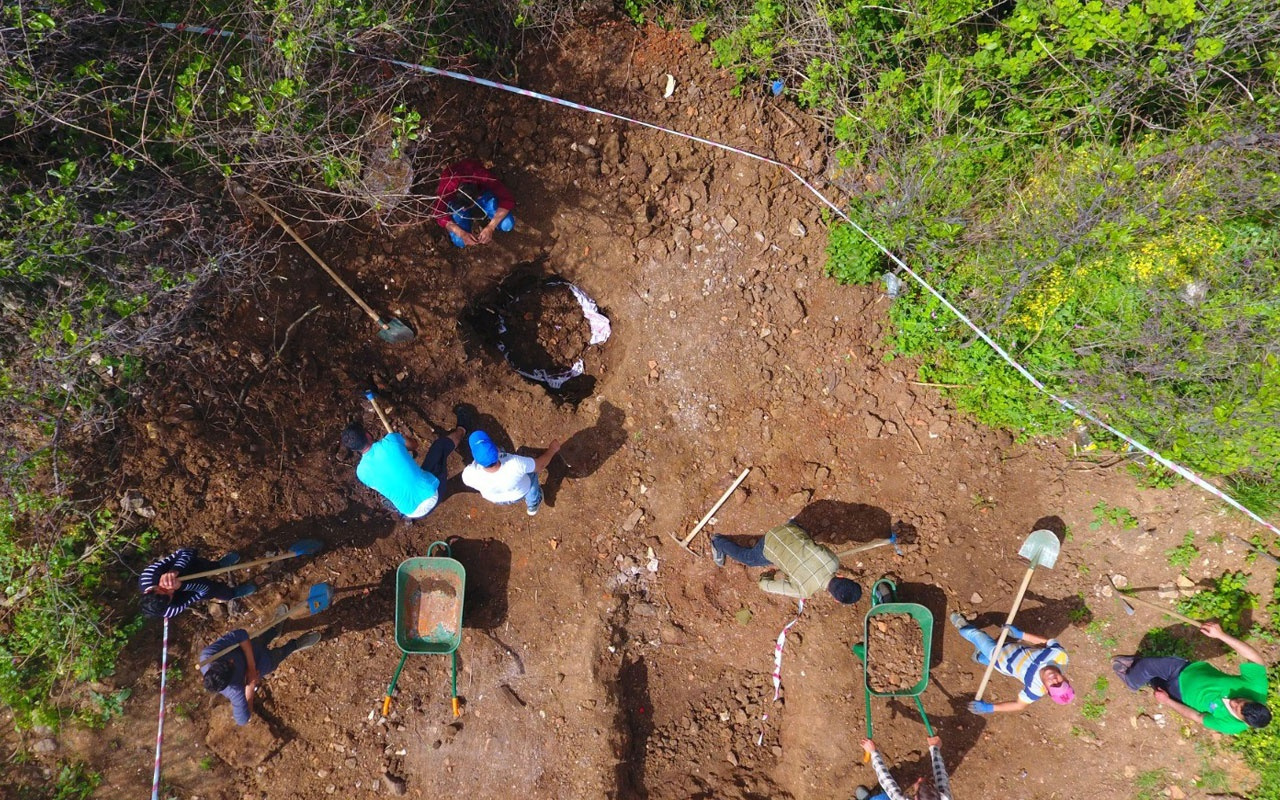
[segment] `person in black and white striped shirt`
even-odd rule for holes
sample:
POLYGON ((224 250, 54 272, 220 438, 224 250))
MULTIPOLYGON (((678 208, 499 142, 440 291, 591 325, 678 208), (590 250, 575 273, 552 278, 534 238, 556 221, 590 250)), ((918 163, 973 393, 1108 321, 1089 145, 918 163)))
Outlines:
POLYGON ((139 578, 139 585, 143 594, 140 604, 145 615, 153 617, 173 618, 197 603, 210 599, 224 601, 247 596, 256 591, 257 586, 250 581, 233 588, 219 581, 208 578, 183 580, 182 576, 234 565, 239 561, 238 553, 229 553, 217 562, 201 558, 194 548, 183 548, 144 568, 139 578))
MULTIPOLYGON (((950 789, 948 776, 941 752, 941 738, 936 736, 928 736, 927 740, 932 764, 932 781, 922 778, 918 779, 913 787, 914 800, 953 800, 950 789)), ((864 739, 862 745, 865 751, 869 754, 879 782, 880 792, 874 795, 863 787, 859 787, 855 795, 856 800, 908 800, 891 774, 876 746, 871 739, 864 739)))

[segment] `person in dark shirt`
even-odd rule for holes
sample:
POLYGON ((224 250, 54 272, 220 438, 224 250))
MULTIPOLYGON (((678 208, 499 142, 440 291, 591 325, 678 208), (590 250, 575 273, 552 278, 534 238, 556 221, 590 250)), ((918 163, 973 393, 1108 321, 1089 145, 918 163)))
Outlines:
POLYGON ((314 646, 321 640, 320 632, 311 632, 292 640, 279 648, 269 649, 268 645, 282 630, 283 622, 252 640, 244 629, 236 629, 224 635, 201 651, 200 662, 205 661, 227 647, 237 644, 239 648, 202 667, 204 685, 207 690, 219 693, 228 698, 232 705, 233 715, 237 725, 246 725, 252 717, 254 694, 261 678, 275 670, 281 661, 292 653, 314 646))
POLYGON ((140 602, 142 610, 146 616, 172 618, 198 603, 208 599, 224 601, 248 596, 256 590, 256 585, 249 581, 234 588, 209 577, 183 581, 183 576, 234 565, 239 562, 239 554, 229 553, 217 562, 201 558, 194 548, 182 548, 145 568, 138 579, 143 596, 140 602))

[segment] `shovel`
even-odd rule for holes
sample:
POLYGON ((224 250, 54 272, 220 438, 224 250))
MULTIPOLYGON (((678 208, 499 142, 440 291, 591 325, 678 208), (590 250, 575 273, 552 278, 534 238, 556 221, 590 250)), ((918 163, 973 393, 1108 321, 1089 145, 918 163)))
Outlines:
MULTIPOLYGON (((332 597, 332 586, 327 583, 318 583, 310 587, 307 599, 291 607, 283 604, 276 608, 271 620, 247 632, 249 640, 253 639, 288 619, 297 619, 316 614, 328 608, 332 597)), ((239 643, 225 648, 199 663, 198 667, 204 667, 238 648, 239 643)))
POLYGON ((213 576, 236 570, 249 568, 295 557, 313 555, 323 547, 323 542, 315 539, 303 539, 294 543, 283 553, 273 556, 197 573, 181 576, 181 580, 185 581, 193 579, 213 576))
POLYGON ((1198 627, 1202 626, 1204 623, 1167 608, 1159 604, 1130 595, 1124 595, 1118 587, 1111 581, 1112 587, 1115 591, 1115 596, 1127 615, 1132 615, 1136 612, 1132 604, 1137 603, 1161 612, 1187 624, 1198 627))
POLYGON ((683 540, 677 538, 675 534, 669 534, 683 549, 693 554, 689 544, 693 539, 703 528, 737 488, 746 478, 752 469, 748 466, 738 477, 693 529, 683 540))
POLYGON ((310 256, 357 304, 380 328, 378 337, 389 343, 400 343, 414 340, 416 335, 408 326, 396 318, 385 318, 380 315, 368 304, 325 262, 317 254, 279 215, 276 211, 257 195, 252 192, 248 192, 272 217, 310 256))
POLYGON ((378 403, 376 394, 373 388, 365 391, 365 396, 372 406, 383 425, 388 435, 394 432, 388 419, 378 403))
POLYGON ((1013 624, 1034 572, 1037 567, 1052 569, 1060 552, 1060 543, 1053 531, 1041 529, 1033 532, 1027 537, 1019 551, 1019 556, 1028 560, 1029 565, 1015 598, 1010 612, 995 644, 990 661, 985 671, 976 693, 975 700, 981 701, 993 671, 997 655, 1006 640, 1009 626, 1013 624))

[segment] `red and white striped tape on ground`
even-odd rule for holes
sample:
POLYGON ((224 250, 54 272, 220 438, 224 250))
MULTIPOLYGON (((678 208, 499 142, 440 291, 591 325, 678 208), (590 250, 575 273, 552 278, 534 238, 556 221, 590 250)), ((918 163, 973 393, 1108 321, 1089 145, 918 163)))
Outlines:
MULTIPOLYGON (((781 695, 781 672, 783 652, 788 631, 799 621, 804 609, 804 600, 800 599, 796 617, 781 630, 776 640, 774 652, 774 666, 772 674, 772 681, 774 689, 773 703, 776 703, 781 695)), ((761 727, 756 746, 762 746, 766 725, 769 717, 768 710, 769 706, 765 706, 761 718, 761 727)))
MULTIPOLYGON (((643 127, 739 155, 780 168, 811 192, 818 201, 841 219, 854 228, 970 329, 1031 384, 1064 408, 1106 430, 1153 460, 1234 508, 1278 536, 1280 528, 1270 523, 1188 468, 1176 463, 1104 421, 1088 409, 1053 392, 966 315, 951 303, 937 290, 789 165, 767 156, 649 122, 530 90, 466 74, 393 59, 347 51, 354 56, 427 74, 475 84, 643 127)), ((261 42, 263 37, 247 36, 213 28, 170 23, 142 23, 165 29, 209 36, 242 38, 261 42)))
POLYGON ((167 664, 169 628, 169 620, 166 616, 163 621, 162 650, 162 658, 160 680, 158 723, 151 800, 159 800, 162 749, 166 702, 167 664))

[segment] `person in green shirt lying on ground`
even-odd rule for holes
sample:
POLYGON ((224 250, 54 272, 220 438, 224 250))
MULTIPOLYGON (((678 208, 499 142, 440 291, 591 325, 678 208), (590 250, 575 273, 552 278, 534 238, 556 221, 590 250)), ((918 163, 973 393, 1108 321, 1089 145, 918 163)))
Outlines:
POLYGON ((1236 735, 1250 728, 1262 728, 1270 722, 1272 715, 1267 706, 1267 669, 1262 657, 1255 648, 1224 632, 1217 622, 1208 622, 1199 627, 1202 634, 1227 644, 1243 661, 1238 675, 1227 674, 1204 661, 1189 662, 1185 659, 1172 657, 1115 656, 1112 661, 1113 670, 1134 691, 1150 685, 1159 704, 1170 708, 1185 718, 1227 735, 1236 735))

